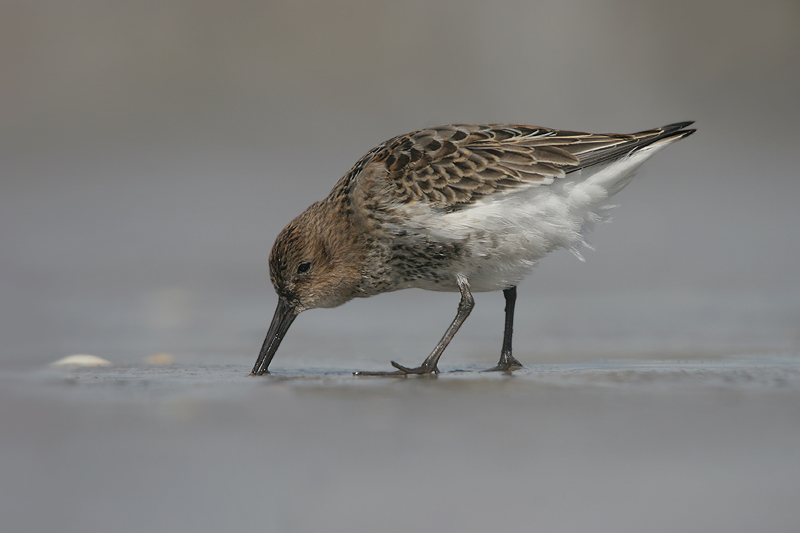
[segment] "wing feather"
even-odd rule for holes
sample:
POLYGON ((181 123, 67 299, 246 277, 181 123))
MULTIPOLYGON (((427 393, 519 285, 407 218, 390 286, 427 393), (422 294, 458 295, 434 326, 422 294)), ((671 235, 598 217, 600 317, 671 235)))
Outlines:
POLYGON ((695 130, 684 129, 692 122, 684 122, 631 134, 595 134, 510 124, 455 124, 421 130, 393 138, 372 150, 354 166, 341 182, 343 188, 364 173, 374 175, 390 201, 404 203, 424 202, 437 207, 452 208, 472 203, 482 197, 511 188, 548 185, 572 172, 597 164, 625 157, 632 152, 662 139, 687 136, 695 130))

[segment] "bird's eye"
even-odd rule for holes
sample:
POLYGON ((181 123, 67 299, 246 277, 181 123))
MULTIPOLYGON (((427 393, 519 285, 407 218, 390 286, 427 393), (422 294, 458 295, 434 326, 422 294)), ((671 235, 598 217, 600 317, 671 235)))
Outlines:
POLYGON ((300 274, 304 274, 308 272, 310 270, 311 264, 310 262, 303 262, 298 265, 297 269, 297 273, 300 274))

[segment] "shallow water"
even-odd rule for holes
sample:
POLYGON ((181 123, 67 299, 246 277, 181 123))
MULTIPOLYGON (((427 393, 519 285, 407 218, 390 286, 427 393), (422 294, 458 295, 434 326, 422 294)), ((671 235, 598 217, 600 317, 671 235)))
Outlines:
POLYGON ((344 367, 277 368, 272 376, 249 377, 250 358, 229 356, 227 364, 183 360, 166 367, 132 364, 95 368, 42 368, 7 371, 0 376, 0 468, 3 478, 0 511, 8 531, 208 531, 256 529, 274 531, 542 530, 547 531, 791 531, 799 521, 796 499, 800 489, 800 430, 800 355, 784 354, 673 360, 636 358, 530 365, 512 375, 480 373, 478 365, 447 366, 434 378, 358 378, 344 367))

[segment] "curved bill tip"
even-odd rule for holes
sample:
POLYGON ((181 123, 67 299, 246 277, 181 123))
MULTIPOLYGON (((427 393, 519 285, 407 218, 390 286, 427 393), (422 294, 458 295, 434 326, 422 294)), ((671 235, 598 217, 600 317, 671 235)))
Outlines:
POLYGON ((266 337, 256 362, 250 375, 261 375, 268 372, 268 367, 289 327, 299 313, 296 308, 283 298, 279 298, 278 304, 266 337))

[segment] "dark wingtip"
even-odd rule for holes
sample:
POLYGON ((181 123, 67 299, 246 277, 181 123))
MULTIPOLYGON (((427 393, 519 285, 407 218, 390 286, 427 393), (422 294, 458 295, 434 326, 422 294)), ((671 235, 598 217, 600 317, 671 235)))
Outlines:
MULTIPOLYGON (((669 133, 674 131, 681 130, 693 124, 696 121, 683 121, 685 122, 680 122, 667 125, 661 128, 665 133, 669 133)), ((696 130, 691 130, 694 131, 696 130)))
POLYGON ((661 140, 671 138, 675 140, 681 139, 689 136, 697 131, 696 129, 683 129, 691 125, 695 122, 693 121, 685 121, 666 125, 661 128, 661 134, 657 136, 657 140, 661 140))

